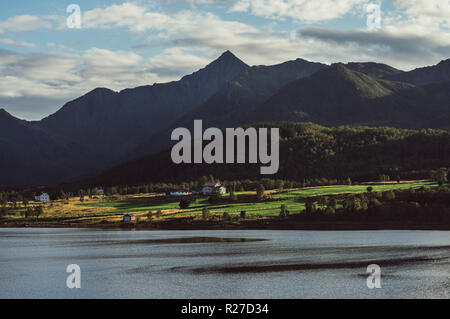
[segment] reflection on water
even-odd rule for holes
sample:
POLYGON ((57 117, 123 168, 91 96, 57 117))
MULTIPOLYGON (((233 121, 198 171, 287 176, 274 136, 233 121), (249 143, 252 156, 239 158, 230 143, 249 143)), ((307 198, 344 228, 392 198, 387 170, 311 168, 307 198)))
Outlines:
POLYGON ((279 231, 275 230, 191 231, 116 231, 71 229, 0 229, 0 298, 7 298, 450 298, 450 231, 279 231), (381 279, 382 288, 370 290, 366 287, 367 266, 373 263, 380 265, 382 270, 381 279), (70 264, 78 264, 81 268, 81 289, 67 289, 66 284, 66 267, 70 264))

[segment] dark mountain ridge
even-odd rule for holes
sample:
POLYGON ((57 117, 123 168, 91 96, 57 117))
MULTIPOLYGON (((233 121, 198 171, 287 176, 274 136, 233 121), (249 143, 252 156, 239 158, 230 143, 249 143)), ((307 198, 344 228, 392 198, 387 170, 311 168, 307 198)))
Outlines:
POLYGON ((68 171, 73 172, 72 178, 79 177, 92 172, 93 162, 93 154, 88 150, 80 145, 56 136, 44 130, 37 128, 29 122, 15 118, 3 109, 0 109, 0 166, 1 170, 0 179, 0 185, 15 185, 19 184, 26 185, 34 184, 37 180, 46 181, 54 181, 67 179, 68 171))
POLYGON ((450 60, 443 61, 437 65, 406 72, 401 71, 384 64, 367 62, 340 64, 329 66, 300 59, 271 66, 248 66, 228 51, 201 70, 173 82, 138 87, 117 92, 104 88, 97 88, 81 97, 67 103, 57 112, 40 121, 30 122, 16 119, 4 110, 0 110, 0 145, 2 152, 0 159, 0 185, 19 185, 56 183, 96 174, 126 161, 150 155, 169 147, 171 129, 180 126, 190 128, 194 119, 203 119, 204 126, 231 127, 263 121, 309 121, 329 126, 344 125, 385 125, 407 128, 441 128, 450 129, 450 79, 448 72, 450 60))
POLYGON ((417 85, 422 85, 450 81, 450 59, 440 61, 437 65, 418 68, 411 71, 388 75, 384 78, 390 80, 411 83, 417 85))
POLYGON ((265 101, 282 87, 288 83, 298 79, 307 77, 321 69, 327 66, 324 64, 311 62, 301 59, 297 59, 279 64, 270 66, 254 66, 246 68, 234 79, 226 83, 223 88, 210 97, 207 101, 178 119, 173 125, 155 135, 134 149, 129 158, 138 155, 143 156, 163 150, 169 147, 172 143, 170 139, 171 131, 177 127, 184 127, 192 129, 193 123, 195 119, 202 119, 204 127, 220 127, 218 128, 230 127, 243 124, 243 119, 254 111, 257 106, 265 101))
POLYGON ((288 84, 281 89, 246 118, 245 122, 254 121, 284 120, 297 121, 309 121, 320 124, 333 126, 346 124, 375 126, 382 125, 409 128, 434 127, 442 127, 432 120, 436 116, 450 113, 450 104, 444 100, 450 97, 450 87, 448 82, 422 87, 417 87, 411 84, 391 81, 375 78, 359 72, 353 71, 342 64, 335 64, 327 68, 319 71, 308 78, 298 80, 288 84))
POLYGON ((128 89, 118 92, 103 88, 98 88, 79 98, 64 105, 60 110, 39 122, 35 122, 36 126, 43 128, 82 144, 96 152, 107 153, 112 163, 117 163, 120 157, 157 132, 169 126, 179 117, 193 109, 202 103, 218 90, 228 81, 236 77, 247 65, 227 50, 216 60, 200 70, 184 77, 180 80, 162 84, 157 84, 128 89))

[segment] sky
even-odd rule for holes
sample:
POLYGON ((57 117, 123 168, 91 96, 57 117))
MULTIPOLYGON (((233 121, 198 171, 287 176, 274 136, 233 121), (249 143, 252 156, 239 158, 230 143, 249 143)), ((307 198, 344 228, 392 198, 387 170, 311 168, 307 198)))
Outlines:
POLYGON ((67 102, 84 94, 97 87, 105 87, 118 91, 127 88, 176 80, 205 66, 228 49, 249 65, 271 65, 298 58, 324 63, 370 61, 385 63, 403 70, 436 64, 442 60, 450 58, 450 0, 164 0, 76 0, 71 1, 51 0, 30 1, 26 0, 0 0, 0 107, 22 119, 37 120, 55 112, 67 102))

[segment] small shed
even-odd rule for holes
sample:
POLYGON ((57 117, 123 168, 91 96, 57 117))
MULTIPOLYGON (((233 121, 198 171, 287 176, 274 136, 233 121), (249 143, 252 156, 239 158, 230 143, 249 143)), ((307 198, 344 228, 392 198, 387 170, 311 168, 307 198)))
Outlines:
POLYGON ((135 220, 135 216, 132 214, 125 214, 123 217, 123 222, 130 222, 135 220))

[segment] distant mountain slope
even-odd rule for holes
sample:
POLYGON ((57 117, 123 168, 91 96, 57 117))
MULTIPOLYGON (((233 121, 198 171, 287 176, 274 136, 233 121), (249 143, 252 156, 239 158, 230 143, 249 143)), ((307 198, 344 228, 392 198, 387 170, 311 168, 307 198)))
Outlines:
POLYGON ((297 59, 292 61, 270 66, 253 66, 245 69, 235 78, 224 85, 222 89, 217 92, 201 105, 183 116, 168 129, 157 134, 134 150, 132 154, 137 154, 142 156, 165 149, 171 144, 170 139, 170 134, 173 128, 178 127, 184 127, 191 128, 195 119, 202 119, 205 127, 233 127, 244 123, 242 120, 247 116, 252 113, 257 106, 262 103, 270 97, 286 84, 299 79, 307 77, 321 69, 328 66, 324 64, 311 62, 301 59, 297 59))
POLYGON ((217 91, 228 81, 236 77, 247 65, 232 54, 228 50, 216 60, 202 69, 177 81, 123 90, 119 93, 103 88, 98 88, 79 98, 64 105, 60 110, 39 122, 35 123, 36 127, 44 128, 51 132, 68 138, 84 145, 93 151, 101 153, 107 153, 111 162, 116 163, 127 151, 131 150, 142 141, 159 131, 169 126, 180 117, 201 104, 217 91))
POLYGON ((177 125, 184 126, 191 124, 194 119, 201 118, 206 125, 218 127, 231 126, 242 123, 241 121, 244 114, 249 113, 259 104, 263 102, 267 99, 283 86, 295 80, 307 77, 325 67, 325 64, 310 62, 302 59, 298 59, 280 64, 271 66, 255 66, 245 69, 234 79, 226 84, 226 85, 203 104, 177 121, 177 125))
POLYGON ((388 65, 380 63, 368 62, 351 62, 344 65, 351 70, 366 74, 367 75, 378 78, 385 78, 389 77, 403 73, 403 71, 394 68, 388 65))
POLYGON ((347 124, 370 125, 386 125, 400 127, 426 127, 434 117, 450 112, 450 100, 445 102, 445 97, 450 97, 449 85, 445 83, 425 88, 416 87, 411 84, 381 80, 349 69, 342 64, 335 64, 314 74, 310 77, 292 82, 281 89, 245 119, 247 123, 254 121, 285 120, 294 121, 308 121, 325 125, 340 125, 347 124), (432 90, 436 91, 434 95, 430 94, 432 90))
POLYGON ((412 71, 389 75, 384 78, 391 80, 410 83, 417 85, 422 85, 434 83, 438 83, 450 81, 450 59, 442 61, 436 65, 419 68, 412 70, 412 71))
POLYGON ((69 180, 75 177, 79 177, 85 174, 93 172, 96 165, 91 161, 92 155, 89 151, 79 145, 55 136, 44 130, 35 127, 28 122, 16 118, 12 116, 3 109, 0 109, 0 185, 23 185, 52 183, 56 180, 69 180))
POLYGON ((277 178, 291 180, 315 179, 322 178, 343 180, 348 177, 366 180, 376 180, 381 173, 389 173, 393 179, 400 175, 411 178, 410 172, 426 169, 434 169, 447 166, 450 155, 450 135, 449 131, 433 130, 414 130, 383 127, 325 127, 311 123, 279 122, 268 122, 252 125, 256 127, 280 127, 280 170, 276 175, 264 176, 259 175, 259 164, 174 164, 170 157, 170 151, 166 151, 122 164, 97 176, 78 182, 78 187, 91 187, 97 185, 130 185, 161 182, 165 183, 194 181, 203 176, 213 176, 222 180, 238 180, 267 178, 277 178))

